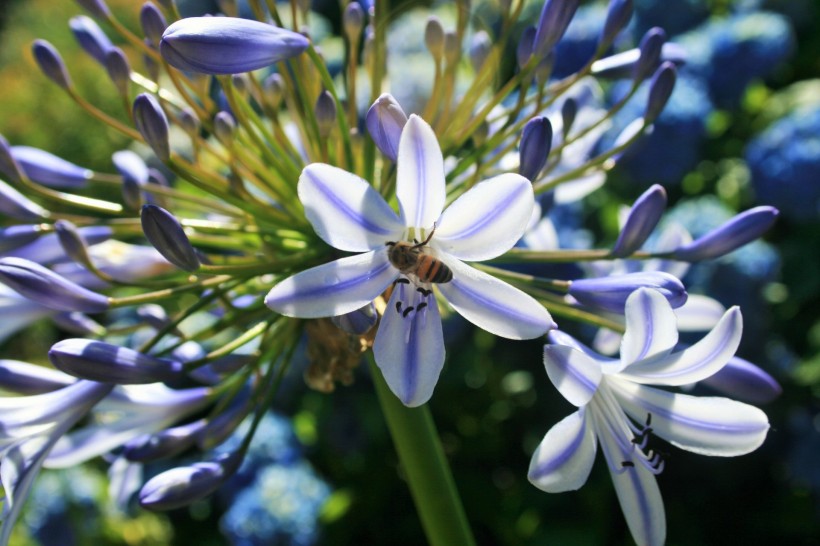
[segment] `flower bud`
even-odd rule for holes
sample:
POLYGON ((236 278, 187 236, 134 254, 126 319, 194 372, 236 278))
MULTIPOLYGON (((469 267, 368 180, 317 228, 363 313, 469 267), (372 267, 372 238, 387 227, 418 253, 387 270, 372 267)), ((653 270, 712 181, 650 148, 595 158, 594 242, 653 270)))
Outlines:
POLYGON ((96 17, 103 19, 109 18, 111 14, 109 9, 103 0, 76 0, 79 5, 96 17))
POLYGON ((109 299, 102 295, 91 291, 58 275, 52 271, 32 261, 15 257, 0 258, 0 281, 23 296, 48 308, 63 311, 79 311, 89 313, 99 313, 107 310, 109 306, 109 299))
POLYGON ((0 135, 0 174, 4 174, 11 181, 16 184, 21 182, 23 177, 23 173, 21 168, 15 159, 10 145, 4 136, 0 135))
POLYGON ((133 108, 133 115, 136 128, 161 161, 166 162, 170 161, 169 130, 167 118, 158 101, 154 95, 143 93, 136 97, 133 108))
POLYGON ((219 142, 226 147, 232 146, 235 137, 236 129, 236 124, 233 115, 226 111, 219 111, 214 118, 214 134, 219 142))
POLYGON ((75 225, 69 221, 60 219, 53 224, 59 241, 66 255, 72 260, 80 264, 85 265, 91 263, 86 242, 78 231, 75 225))
POLYGON ((84 14, 70 18, 69 22, 69 26, 76 40, 84 51, 102 65, 104 65, 107 54, 114 46, 108 37, 97 24, 94 20, 84 14))
MULTIPOLYGON (((64 260, 66 256, 58 237, 55 233, 45 233, 27 245, 5 250, 8 256, 23 258, 41 264, 47 264, 64 260)), ((95 245, 110 239, 114 230, 109 226, 101 226, 94 225, 77 228, 79 232, 88 245, 95 245)))
POLYGON ((40 237, 42 230, 39 225, 14 225, 0 229, 0 253, 4 254, 15 249, 25 246, 35 241, 40 237))
POLYGON ((633 77, 636 82, 640 82, 651 76, 660 64, 663 47, 666 41, 666 35, 665 30, 655 27, 648 30, 642 39, 639 48, 640 55, 635 65, 633 77))
POLYGON ((198 137, 201 126, 200 121, 196 114, 189 107, 185 107, 178 112, 177 119, 179 126, 187 133, 190 138, 194 139, 198 137))
POLYGON ((551 147, 553 135, 552 126, 548 118, 543 115, 530 119, 523 128, 519 150, 520 163, 519 168, 519 173, 530 181, 534 181, 547 162, 547 158, 551 147))
POLYGON ((75 382, 75 378, 53 369, 20 361, 0 359, 0 389, 24 395, 31 395, 47 393, 67 386, 75 382))
POLYGON ((458 61, 461 56, 461 46, 457 32, 451 31, 444 32, 444 42, 443 53, 445 61, 449 65, 453 65, 458 61))
POLYGON ((685 288, 679 279, 667 273, 655 271, 656 272, 641 272, 597 278, 583 279, 572 281, 568 293, 582 304, 590 307, 623 314, 627 298, 636 290, 640 288, 650 288, 658 290, 669 302, 673 308, 681 307, 686 301, 687 295, 685 288))
POLYGON ((780 211, 771 206, 759 206, 740 213, 725 223, 692 242, 673 251, 670 256, 675 259, 685 261, 697 261, 719 257, 729 253, 760 237, 772 226, 780 211))
POLYGON ((141 436, 125 444, 123 451, 123 456, 130 461, 145 463, 173 457, 183 452, 193 446, 196 436, 206 423, 203 418, 194 422, 170 428, 155 434, 141 436))
POLYGON ((492 45, 492 41, 486 31, 480 30, 473 35, 469 49, 469 58, 474 71, 479 72, 486 61, 491 51, 492 45))
POLYGON ((130 82, 130 77, 131 71, 129 61, 121 49, 117 47, 113 47, 106 55, 104 65, 111 80, 117 89, 118 93, 124 97, 128 97, 128 93, 130 82))
POLYGON ((140 13, 140 23, 144 34, 152 46, 158 47, 162 38, 163 33, 167 27, 167 23, 161 11, 151 2, 147 2, 143 4, 140 13))
POLYGON ((320 135, 324 139, 326 139, 334 127, 336 119, 337 107, 332 96, 326 89, 319 94, 314 109, 320 135))
POLYGON ((264 97, 270 107, 274 110, 278 109, 284 97, 284 81, 281 75, 277 73, 273 73, 263 81, 263 85, 264 97))
MULTIPOLYGON (((40 184, 56 188, 77 188, 85 186, 89 178, 93 176, 92 171, 72 163, 41 149, 25 146, 11 146, 10 151, 17 165, 27 178, 40 184)), ((0 162, 0 170, 6 171, 5 162, 0 162)))
POLYGON ((782 388, 772 376, 757 366, 739 357, 733 356, 726 365, 716 373, 700 382, 718 391, 731 397, 754 404, 767 404, 779 397, 782 392, 782 388))
POLYGON ((50 213, 1 180, 0 182, 0 213, 19 220, 27 221, 31 221, 49 217, 50 213))
POLYGON ((565 140, 572 127, 577 116, 578 108, 578 104, 576 99, 572 97, 568 97, 562 104, 561 110, 562 124, 562 133, 565 140))
POLYGON ((604 44, 608 44, 612 43, 618 34, 629 22, 633 14, 633 0, 610 0, 607 15, 601 35, 600 42, 604 44))
POLYGON ((632 207, 615 244, 611 252, 612 256, 620 258, 626 257, 639 250, 657 225, 666 207, 667 198, 665 189, 659 185, 653 185, 636 200, 632 207))
POLYGON ((144 53, 142 56, 143 65, 145 66, 145 70, 150 79, 155 82, 159 82, 160 67, 159 63, 150 55, 144 53))
POLYGON ((53 45, 46 41, 41 39, 36 39, 32 45, 32 52, 37 63, 42 72, 51 80, 63 89, 68 90, 72 88, 72 83, 63 60, 58 52, 53 45))
POLYGON ((357 43, 361 35, 362 30, 364 26, 364 22, 365 16, 364 11, 359 3, 354 1, 350 3, 345 7, 342 18, 342 23, 346 36, 351 43, 357 43))
POLYGON ((533 44, 536 32, 536 28, 533 26, 529 26, 525 28, 520 37, 516 51, 516 57, 519 68, 523 68, 532 56, 532 52, 533 44))
POLYGON ((181 225, 172 214, 158 206, 147 204, 142 207, 141 220, 143 231, 145 235, 151 243, 164 258, 181 269, 192 272, 197 270, 200 266, 200 261, 181 225))
POLYGON ((444 38, 445 32, 442 24, 439 18, 435 16, 430 16, 427 21, 425 29, 424 38, 425 44, 428 50, 436 61, 441 59, 444 53, 444 38))
POLYGON ((341 315, 331 316, 331 322, 340 329, 345 332, 352 335, 364 335, 374 326, 379 318, 371 301, 368 305, 354 311, 341 315))
POLYGON ((369 109, 366 115, 365 122, 369 133, 376 145, 383 154, 395 162, 397 158, 399 142, 403 128, 408 119, 404 111, 392 95, 385 93, 380 96, 369 109))
POLYGON ((139 494, 140 505, 144 508, 155 511, 170 510, 186 506, 213 493, 226 480, 237 471, 242 459, 242 451, 222 455, 213 461, 195 463, 189 466, 179 467, 168 470, 154 477, 143 486, 139 494))
POLYGON ((676 69, 674 64, 670 62, 664 62, 656 72, 651 83, 644 118, 647 124, 653 123, 661 113, 674 89, 676 78, 676 69))
POLYGON ((253 408, 252 399, 250 391, 247 387, 236 396, 224 410, 212 418, 200 432, 197 437, 196 442, 198 447, 203 450, 209 450, 223 443, 235 430, 253 408))
POLYGON ((116 152, 112 155, 112 161, 123 179, 123 184, 122 188, 123 200, 127 208, 134 210, 139 209, 143 203, 142 188, 148 181, 148 168, 142 158, 132 151, 125 150, 116 152))
POLYGON ((79 378, 106 383, 129 384, 145 384, 178 379, 183 372, 183 367, 180 362, 156 358, 131 349, 103 342, 77 338, 62 340, 52 346, 48 354, 50 362, 57 368, 64 372, 79 378))
POLYGON ((65 312, 52 315, 52 320, 57 327, 71 333, 76 335, 101 337, 106 334, 106 328, 84 314, 79 312, 65 312))
POLYGON ((580 0, 546 0, 541 13, 533 45, 533 54, 540 58, 548 54, 563 36, 580 4, 580 0))
POLYGON ((229 74, 253 71, 299 55, 309 46, 309 40, 300 34, 257 21, 228 17, 193 17, 179 20, 169 26, 163 34, 160 44, 160 53, 173 66, 179 69, 210 74, 229 74))

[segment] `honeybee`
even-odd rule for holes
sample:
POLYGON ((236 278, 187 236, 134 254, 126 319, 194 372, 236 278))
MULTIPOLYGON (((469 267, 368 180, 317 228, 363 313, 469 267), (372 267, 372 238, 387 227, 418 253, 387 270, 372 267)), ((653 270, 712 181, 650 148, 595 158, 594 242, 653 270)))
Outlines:
POLYGON ((446 283, 451 281, 453 276, 451 269, 440 260, 431 255, 424 252, 423 248, 431 239, 435 231, 435 226, 423 242, 414 244, 403 241, 390 241, 385 244, 391 247, 388 251, 388 258, 392 265, 405 275, 413 275, 424 283, 446 283))

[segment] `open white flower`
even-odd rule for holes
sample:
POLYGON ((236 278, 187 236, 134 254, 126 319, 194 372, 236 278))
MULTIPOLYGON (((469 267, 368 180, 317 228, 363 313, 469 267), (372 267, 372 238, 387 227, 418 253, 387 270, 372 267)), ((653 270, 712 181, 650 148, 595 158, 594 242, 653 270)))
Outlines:
POLYGON ((504 174, 477 184, 443 211, 446 197, 443 157, 433 130, 419 117, 412 115, 403 129, 399 144, 396 187, 400 211, 398 216, 371 184, 352 174, 326 164, 311 164, 304 169, 297 188, 308 219, 320 237, 338 250, 361 253, 301 272, 275 285, 266 298, 266 305, 283 315, 306 318, 326 317, 349 313, 373 301, 397 280, 374 342, 374 357, 392 391, 408 406, 417 406, 429 400, 443 365, 445 353, 439 312, 434 293, 434 288, 467 320, 496 335, 513 339, 538 338, 554 325, 545 307, 521 291, 462 262, 492 259, 510 249, 524 233, 535 203, 531 183, 517 174, 504 174), (420 251, 439 261, 452 272, 452 280, 442 283, 424 282, 424 276, 401 272, 389 259, 390 242, 423 242, 433 235, 420 251))
POLYGON ((736 352, 742 330, 742 319, 737 306, 728 310, 713 329, 699 342, 684 350, 672 352, 678 340, 675 316, 670 305, 660 293, 643 287, 632 294, 626 302, 626 330, 621 347, 620 360, 599 355, 564 333, 552 332, 550 338, 554 344, 545 346, 544 359, 548 377, 565 398, 580 409, 552 427, 534 453, 529 470, 529 481, 546 492, 559 492, 578 489, 586 482, 599 443, 604 454, 621 506, 634 540, 642 546, 662 545, 667 531, 663 504, 655 477, 662 470, 663 461, 646 446, 651 435, 656 435, 683 449, 704 455, 735 456, 751 452, 763 443, 769 427, 766 415, 757 408, 722 397, 697 397, 654 388, 647 385, 679 386, 699 381, 718 372, 736 352))

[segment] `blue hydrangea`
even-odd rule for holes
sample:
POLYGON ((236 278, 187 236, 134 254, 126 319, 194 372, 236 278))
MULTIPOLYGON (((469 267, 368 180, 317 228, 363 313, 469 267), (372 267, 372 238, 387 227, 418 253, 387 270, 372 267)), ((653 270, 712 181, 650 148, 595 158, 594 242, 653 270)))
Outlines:
MULTIPOLYGON (((664 110, 655 123, 653 133, 646 136, 622 157, 621 166, 633 180, 642 186, 658 183, 664 185, 678 185, 685 174, 695 167, 701 156, 701 146, 705 137, 705 121, 713 109, 706 86, 701 80, 682 74, 678 78, 675 88, 664 110)), ((605 147, 610 147, 617 136, 632 119, 643 114, 648 94, 648 84, 644 84, 624 108, 614 117, 613 128, 603 141, 605 147)), ((629 87, 629 82, 620 82, 611 93, 613 102, 623 95, 629 87)))
POLYGON ((708 85, 710 95, 715 104, 724 108, 736 106, 748 86, 753 80, 770 76, 792 53, 794 46, 794 36, 791 26, 786 18, 778 14, 769 12, 738 13, 726 18, 714 18, 693 30, 674 39, 687 49, 689 57, 683 71, 705 79, 708 85))
POLYGON ((291 465, 274 464, 266 467, 259 472, 253 484, 238 494, 221 521, 221 529, 234 546, 308 546, 316 543, 318 536, 317 517, 330 492, 328 485, 318 477, 306 461, 291 465))
POLYGON ((658 26, 665 29, 669 35, 674 35, 684 32, 694 27, 706 19, 710 13, 708 4, 702 0, 678 0, 674 1, 664 0, 634 0, 635 16, 635 33, 638 38, 651 27, 658 26))
POLYGON ((750 169, 758 203, 777 206, 782 213, 794 219, 805 221, 820 219, 820 105, 791 112, 762 132, 747 145, 745 155, 750 169))

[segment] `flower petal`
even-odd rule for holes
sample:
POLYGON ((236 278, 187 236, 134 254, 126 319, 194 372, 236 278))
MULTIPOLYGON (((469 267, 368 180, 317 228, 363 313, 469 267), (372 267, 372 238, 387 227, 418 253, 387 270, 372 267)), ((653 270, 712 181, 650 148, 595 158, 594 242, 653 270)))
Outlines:
POLYGON ((678 386, 699 381, 715 374, 733 357, 739 345, 742 333, 742 317, 738 307, 734 307, 727 311, 712 331, 695 344, 681 351, 638 362, 624 369, 621 376, 637 383, 646 384, 678 386))
POLYGON ((407 406, 416 407, 426 402, 431 397, 444 363, 445 353, 441 320, 435 297, 431 294, 423 295, 413 284, 398 283, 392 293, 378 329, 373 346, 375 360, 392 392, 407 406))
POLYGON ((397 163, 396 191, 405 225, 409 227, 430 228, 439 218, 445 202, 445 179, 442 153, 435 134, 430 126, 418 116, 411 114, 401 134, 397 163))
POLYGON ((462 260, 480 261, 496 257, 510 249, 522 236, 529 222, 535 201, 531 183, 519 174, 507 173, 487 180, 478 184, 456 200, 444 211, 437 225, 432 245, 462 260))
POLYGON ((677 318, 677 327, 679 331, 704 331, 712 329, 719 321, 725 312, 725 307, 716 300, 707 296, 690 294, 685 304, 674 311, 677 318))
POLYGON ((658 355, 665 355, 669 353, 678 341, 678 335, 675 315, 670 304, 662 294, 655 290, 641 288, 632 293, 627 299, 625 309, 626 327, 621 346, 621 361, 627 365, 640 360, 658 355))
POLYGON ((586 405, 590 401, 597 390, 603 375, 600 364, 581 351, 564 345, 545 345, 544 350, 544 362, 548 376, 553 384, 568 401, 578 407, 586 405))
POLYGON ((531 339, 542 335, 555 326, 551 316, 544 307, 528 295, 510 285, 455 259, 444 260, 454 274, 451 282, 438 284, 438 288, 453 308, 469 321, 493 334, 512 339, 531 339))
POLYGON ((364 253, 340 259, 299 273, 284 280, 272 288, 265 299, 266 305, 278 313, 288 316, 303 318, 314 318, 338 315, 350 312, 360 308, 374 300, 399 274, 390 264, 385 250, 364 253))
POLYGON ((319 163, 314 163, 306 167, 301 174, 298 185, 298 196, 304 206, 306 216, 318 235, 331 246, 345 251, 362 252, 384 246, 386 242, 400 238, 404 229, 404 225, 396 214, 372 186, 362 179, 353 174, 333 166, 319 163))
POLYGON ((554 493, 576 490, 583 486, 589 476, 596 453, 596 440, 593 428, 588 426, 582 409, 566 417, 549 430, 533 454, 528 471, 528 478, 531 483, 543 491, 554 493))
POLYGON ((752 406, 721 397, 699 397, 669 392, 616 379, 609 382, 617 399, 626 412, 637 421, 643 422, 650 414, 653 433, 681 448, 699 454, 714 456, 736 456, 751 452, 762 444, 769 428, 768 420, 764 412, 752 406))

